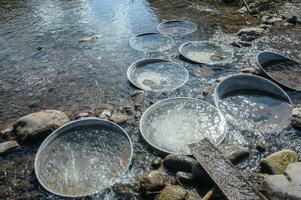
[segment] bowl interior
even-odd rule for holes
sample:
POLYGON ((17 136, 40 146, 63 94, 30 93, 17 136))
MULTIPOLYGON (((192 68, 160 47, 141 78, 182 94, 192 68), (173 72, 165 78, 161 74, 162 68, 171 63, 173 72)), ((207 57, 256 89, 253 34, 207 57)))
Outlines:
POLYGON ((90 122, 88 120, 70 124, 58 130, 48 137, 45 142, 41 145, 40 149, 37 155, 35 168, 37 176, 42 185, 49 191, 62 196, 82 196, 98 192, 108 187, 120 177, 128 167, 131 160, 132 152, 131 142, 126 134, 120 127, 116 126, 109 122, 94 120, 90 122))

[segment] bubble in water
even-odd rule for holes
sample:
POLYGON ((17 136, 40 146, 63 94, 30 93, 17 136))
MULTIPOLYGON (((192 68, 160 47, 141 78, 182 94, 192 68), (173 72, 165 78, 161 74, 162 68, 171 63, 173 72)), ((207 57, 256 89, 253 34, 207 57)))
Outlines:
POLYGON ((267 92, 263 92, 256 90, 240 90, 227 94, 220 102, 220 108, 221 112, 225 115, 227 122, 228 122, 244 130, 266 133, 279 132, 286 128, 289 125, 290 121, 291 106, 288 102, 277 96, 267 92))
POLYGON ((188 144, 194 143, 199 141, 206 137, 216 144, 220 143, 224 137, 226 126, 225 120, 216 109, 215 107, 205 102, 196 99, 184 98, 176 98, 164 100, 150 107, 144 114, 141 121, 141 131, 146 140, 152 145, 161 150, 167 152, 190 154, 188 144))

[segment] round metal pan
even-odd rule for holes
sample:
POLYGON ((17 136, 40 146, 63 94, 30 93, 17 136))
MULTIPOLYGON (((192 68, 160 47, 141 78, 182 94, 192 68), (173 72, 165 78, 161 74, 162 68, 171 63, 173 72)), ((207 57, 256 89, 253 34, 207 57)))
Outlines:
POLYGON ((191 155, 188 145, 204 139, 206 137, 212 142, 217 145, 222 142, 226 134, 227 125, 223 116, 215 107, 208 103, 197 99, 182 97, 170 98, 156 103, 147 109, 144 113, 140 121, 140 131, 145 141, 154 148, 164 153, 174 153, 178 154, 191 155))
POLYGON ((146 91, 167 91, 174 90, 184 85, 187 81, 189 77, 189 74, 186 68, 172 61, 164 59, 158 59, 155 58, 151 59, 143 59, 138 61, 134 63, 128 68, 127 72, 127 76, 130 82, 137 87, 146 91))
POLYGON ((161 23, 157 26, 157 30, 161 33, 165 35, 168 35, 174 37, 179 36, 183 36, 191 34, 197 31, 197 26, 193 23, 189 21, 183 20, 170 20, 161 23))
POLYGON ((132 159, 133 151, 132 143, 126 132, 119 126, 112 122, 95 118, 86 118, 71 122, 59 128, 49 135, 40 146, 35 158, 34 167, 36 176, 40 184, 48 191, 58 196, 71 197, 81 197, 98 193, 114 184, 125 172, 128 168, 132 159))
POLYGON ((205 41, 191 41, 183 44, 179 47, 179 51, 182 56, 187 59, 194 62, 202 64, 215 65, 225 64, 231 62, 231 58, 232 59, 234 54, 233 49, 224 45, 219 44, 215 42, 205 41))
POLYGON ((129 43, 132 48, 138 51, 151 52, 158 52, 167 50, 171 48, 174 44, 174 40, 170 37, 169 36, 154 32, 149 32, 151 33, 145 33, 141 34, 131 37, 129 43))
POLYGON ((250 131, 258 131, 262 133, 276 133, 280 132, 288 126, 289 126, 292 109, 292 103, 289 96, 277 85, 268 79, 254 75, 233 75, 220 82, 215 89, 214 96, 215 104, 219 111, 223 113, 228 123, 232 124, 240 129, 250 131))
POLYGON ((296 61, 281 54, 275 52, 267 51, 263 51, 259 53, 258 53, 256 57, 257 64, 266 77, 267 77, 286 89, 289 89, 301 92, 301 64, 296 61))

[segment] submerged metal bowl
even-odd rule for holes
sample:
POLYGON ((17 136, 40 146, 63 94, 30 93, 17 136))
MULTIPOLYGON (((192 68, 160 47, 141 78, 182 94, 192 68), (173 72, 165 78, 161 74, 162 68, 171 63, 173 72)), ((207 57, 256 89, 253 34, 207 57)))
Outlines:
POLYGON ((170 60, 164 59, 152 58, 154 59, 143 59, 133 63, 127 70, 127 76, 130 82, 135 86, 141 89, 148 91, 167 91, 174 90, 184 85, 187 81, 189 77, 189 74, 186 68, 170 60))
POLYGON ((36 176, 41 185, 48 191, 59 196, 70 197, 81 197, 98 193, 114 184, 125 172, 128 168, 132 159, 133 151, 132 143, 127 133, 119 126, 112 122, 95 118, 86 118, 71 122, 59 128, 49 135, 40 146, 35 158, 34 168, 36 176))
POLYGON ((161 23, 157 26, 157 29, 160 33, 171 36, 183 36, 191 34, 197 31, 197 25, 189 21, 183 20, 168 20, 170 21, 165 21, 161 23))
POLYGON ((162 33, 152 32, 148 32, 150 33, 145 33, 134 36, 130 38, 129 45, 134 49, 138 51, 151 52, 158 52, 167 50, 171 48, 174 44, 174 40, 170 37, 166 35, 160 34, 162 33))
POLYGON ((226 64, 230 62, 233 57, 234 53, 233 49, 229 47, 215 42, 207 41, 191 41, 183 44, 179 47, 179 51, 182 56, 187 59, 194 62, 202 64, 215 65, 222 64, 226 64))
POLYGON ((301 91, 301 64, 296 61, 281 54, 275 52, 267 51, 263 51, 259 53, 258 53, 256 57, 257 64, 261 70, 267 77, 275 82, 281 86, 292 90, 301 91))
POLYGON ((243 75, 234 75, 227 78, 220 82, 215 89, 214 94, 214 98, 215 104, 219 111, 221 111, 229 124, 236 125, 241 129, 251 131, 259 130, 261 132, 279 132, 286 128, 290 123, 290 119, 292 108, 292 102, 289 96, 277 85, 268 79, 254 75, 243 75), (233 100, 229 105, 231 108, 226 112, 225 106, 222 101, 227 98, 237 98, 237 100, 233 100), (249 111, 252 115, 256 120, 252 121, 250 115, 246 123, 246 117, 249 115, 249 111), (257 116, 261 116, 262 118, 255 118, 257 116), (252 114, 253 110, 255 114, 252 114))
POLYGON ((154 148, 164 153, 174 153, 178 154, 191 155, 188 145, 204 139, 206 137, 213 143, 217 145, 222 142, 225 137, 227 127, 226 122, 222 114, 212 105, 204 101, 192 98, 182 97, 177 97, 163 100, 154 104, 145 111, 140 121, 140 131, 145 141, 154 148))

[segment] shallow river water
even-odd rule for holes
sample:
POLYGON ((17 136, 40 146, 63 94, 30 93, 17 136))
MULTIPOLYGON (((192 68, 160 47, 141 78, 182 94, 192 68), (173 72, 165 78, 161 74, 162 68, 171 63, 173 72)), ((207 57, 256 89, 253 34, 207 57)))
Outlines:
MULTIPOLYGON (((135 89, 127 80, 126 72, 131 63, 144 58, 159 57, 173 60, 187 68, 190 76, 188 82, 182 87, 172 92, 156 93, 147 93, 147 97, 152 103, 170 97, 193 97, 213 103, 212 95, 207 96, 203 95, 203 90, 214 84, 216 79, 220 77, 238 73, 241 67, 254 66, 256 52, 267 49, 275 50, 300 60, 300 26, 276 27, 263 37, 255 41, 252 47, 234 48, 235 57, 229 65, 211 67, 190 63, 180 57, 177 48, 184 42, 191 40, 202 40, 206 39, 228 45, 236 40, 233 34, 243 27, 260 25, 260 19, 248 16, 242 16, 236 12, 237 8, 216 4, 202 3, 198 1, 160 0, 74 0, 67 1, 56 0, 0 0, 0 124, 11 122, 23 115, 46 108, 58 109, 68 113, 88 109, 96 109, 104 103, 118 107, 129 101, 130 95, 135 89), (172 19, 187 19, 197 24, 198 31, 186 37, 175 38, 175 45, 171 49, 156 53, 145 53, 134 50, 129 45, 130 38, 138 34, 155 31, 158 24, 163 21, 172 19), (95 37, 90 41, 82 41, 86 37, 95 37), (278 34, 280 30, 283 35, 278 34)), ((18 148, 7 155, 0 157, 0 199, 58 199, 41 188, 33 174, 33 159, 39 144, 18 148)), ((301 138, 297 131, 289 127, 278 134, 263 134, 251 132, 242 132, 231 127, 224 143, 236 143, 245 145, 251 148, 250 158, 239 164, 238 168, 244 171, 254 170, 260 159, 269 153, 288 147, 301 153, 301 138), (260 153, 254 149, 256 139, 261 139, 268 142, 268 150, 264 153, 260 153)), ((134 158, 129 171, 120 182, 125 185, 133 185, 135 178, 140 176, 150 165, 150 161, 156 155, 142 140, 139 135, 139 118, 131 117, 129 121, 123 126, 128 132, 133 141, 134 147, 134 158)), ((134 191, 126 195, 118 195, 114 189, 108 189, 103 195, 95 195, 94 199, 140 199, 139 195, 134 191)), ((296 92, 288 92, 294 103, 301 103, 301 94, 296 92)), ((151 103, 142 104, 142 110, 146 109, 151 103)))

